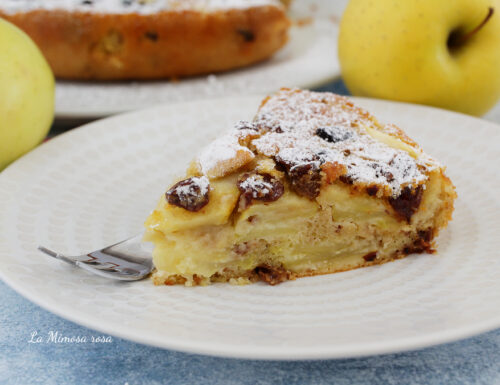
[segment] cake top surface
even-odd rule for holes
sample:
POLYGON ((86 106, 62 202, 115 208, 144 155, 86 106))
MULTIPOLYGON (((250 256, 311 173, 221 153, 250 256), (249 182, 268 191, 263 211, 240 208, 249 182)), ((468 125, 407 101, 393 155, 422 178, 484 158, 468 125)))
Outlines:
POLYGON ((1 0, 0 5, 0 10, 9 13, 25 12, 35 10, 63 10, 81 12, 110 13, 131 13, 148 14, 162 11, 181 10, 212 11, 230 9, 245 9, 253 7, 269 5, 281 6, 279 0, 1 0))
MULTIPOLYGON (((423 151, 397 127, 392 125, 382 125, 366 111, 357 107, 347 98, 329 93, 317 93, 308 91, 284 89, 264 100, 253 122, 238 122, 234 130, 227 134, 224 141, 233 141, 235 146, 248 146, 254 153, 273 158, 277 162, 285 165, 289 171, 303 167, 319 169, 328 162, 344 169, 343 180, 356 185, 380 187, 389 196, 396 197, 400 195, 404 187, 420 185, 428 179, 428 172, 441 166, 423 151)), ((199 159, 202 170, 210 169, 218 160, 218 151, 211 151, 210 146, 204 151, 212 154, 211 159, 199 159)))

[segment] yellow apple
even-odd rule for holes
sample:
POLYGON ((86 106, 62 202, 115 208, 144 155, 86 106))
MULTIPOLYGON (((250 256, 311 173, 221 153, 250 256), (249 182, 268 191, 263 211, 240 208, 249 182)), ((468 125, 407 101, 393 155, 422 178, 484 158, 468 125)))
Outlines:
POLYGON ((54 112, 54 93, 55 83, 53 74, 45 59, 38 48, 26 34, 8 22, 0 19, 0 170, 19 157, 33 148, 43 140, 47 133, 53 120, 54 112))
POLYGON ((432 105, 475 115, 481 115, 491 108, 500 97, 500 0, 456 0, 452 1, 418 0, 350 0, 341 21, 339 40, 339 55, 343 78, 349 90, 355 95, 397 100, 432 105))

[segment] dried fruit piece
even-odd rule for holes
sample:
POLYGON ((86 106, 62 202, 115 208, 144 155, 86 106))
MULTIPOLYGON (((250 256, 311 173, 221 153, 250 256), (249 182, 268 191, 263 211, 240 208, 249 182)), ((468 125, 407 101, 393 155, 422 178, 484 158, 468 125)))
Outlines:
POLYGON ((305 196, 311 199, 315 198, 319 195, 321 182, 320 168, 316 165, 318 164, 312 162, 312 163, 305 164, 293 167, 290 171, 289 175, 292 185, 297 193, 300 195, 305 196))
POLYGON ((240 202, 240 209, 244 209, 250 205, 253 200, 259 200, 265 202, 273 202, 280 198, 284 192, 284 186, 279 180, 268 174, 244 174, 238 183, 238 188, 241 193, 240 202))
POLYGON ((313 199, 319 195, 321 183, 320 165, 321 161, 318 155, 293 159, 286 159, 279 155, 275 157, 276 164, 285 171, 292 187, 297 194, 303 196, 313 199))
POLYGON ((417 211, 421 201, 423 192, 422 186, 418 186, 416 189, 412 189, 410 186, 406 186, 402 191, 400 195, 396 198, 389 198, 389 202, 398 215, 404 219, 409 223, 413 214, 417 211))
POLYGON ((366 187, 366 192, 367 190, 368 195, 372 196, 376 196, 376 195, 378 191, 378 186, 374 185, 369 185, 371 186, 366 187))
POLYGON ((204 176, 200 177, 192 177, 181 181, 177 183, 168 190, 165 195, 168 203, 185 209, 192 212, 196 212, 209 203, 209 191, 210 187, 208 179, 204 176))
POLYGON ((272 286, 288 280, 296 279, 291 272, 287 270, 282 267, 274 267, 266 264, 255 267, 254 271, 259 277, 263 281, 267 283, 272 286))
POLYGON ((330 127, 321 127, 316 130, 316 135, 330 143, 335 143, 339 142, 344 141, 352 137, 352 132, 344 127, 336 126, 330 127))
POLYGON ((144 35, 146 39, 147 39, 153 42, 157 42, 159 37, 157 32, 151 31, 147 31, 144 35))
POLYGON ((363 259, 367 262, 369 262, 375 260, 377 256, 377 252, 375 251, 373 251, 363 256, 363 259))
POLYGON ((242 28, 237 30, 237 33, 242 36, 245 42, 252 42, 255 40, 255 36, 254 32, 248 29, 244 29, 242 28))

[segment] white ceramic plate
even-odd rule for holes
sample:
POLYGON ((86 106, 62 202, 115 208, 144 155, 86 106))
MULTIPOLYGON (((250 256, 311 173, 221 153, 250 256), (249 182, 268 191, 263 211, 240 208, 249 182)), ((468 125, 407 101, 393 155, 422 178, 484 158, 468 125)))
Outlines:
POLYGON ((497 123, 500 123, 500 103, 499 103, 493 107, 485 116, 484 114, 484 118, 497 123))
POLYGON ((315 20, 312 24, 292 27, 290 31, 290 39, 286 46, 266 62, 238 70, 215 75, 184 79, 176 82, 165 81, 105 83, 58 81, 56 88, 56 119, 90 119, 152 106, 158 104, 243 95, 253 95, 273 92, 284 86, 292 87, 313 88, 329 82, 341 75, 337 55, 338 21, 346 0, 339 0, 331 2, 327 0, 302 0, 294 2, 291 11, 292 19, 299 19, 312 16, 315 20))
POLYGON ((292 0, 291 6, 289 12, 292 19, 298 19, 310 17, 315 18, 327 18, 337 23, 339 23, 345 8, 350 0, 292 0))
POLYGON ((88 274, 37 252, 36 247, 41 244, 65 253, 77 254, 99 248, 140 232, 144 220, 175 175, 181 175, 192 156, 206 143, 237 120, 252 117, 261 98, 247 97, 162 106, 98 121, 50 140, 0 173, 0 276, 12 287, 30 300, 63 317, 96 330, 150 345, 197 353, 256 359, 304 359, 350 357, 414 349, 463 338, 500 326, 500 260, 499 181, 498 170, 500 127, 482 120, 427 107, 363 99, 356 100, 378 115, 381 121, 398 123, 428 151, 448 166, 448 173, 459 191, 454 219, 438 240, 438 253, 434 255, 415 255, 392 263, 348 272, 302 279, 272 287, 260 283, 241 287, 218 283, 209 287, 156 287, 148 280, 131 283, 118 283, 88 274))

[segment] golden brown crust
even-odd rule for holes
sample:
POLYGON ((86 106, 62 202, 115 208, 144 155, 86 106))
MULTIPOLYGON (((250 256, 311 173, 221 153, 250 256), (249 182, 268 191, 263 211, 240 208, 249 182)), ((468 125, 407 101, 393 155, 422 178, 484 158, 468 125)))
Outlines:
POLYGON ((97 80, 146 79, 181 77, 224 71, 249 65, 263 60, 269 57, 286 43, 289 23, 282 7, 260 6, 247 9, 234 9, 204 13, 196 11, 166 11, 153 14, 106 14, 39 10, 9 15, 0 12, 0 16, 20 27, 36 42, 43 52, 57 77, 66 79, 97 80))

